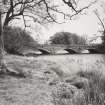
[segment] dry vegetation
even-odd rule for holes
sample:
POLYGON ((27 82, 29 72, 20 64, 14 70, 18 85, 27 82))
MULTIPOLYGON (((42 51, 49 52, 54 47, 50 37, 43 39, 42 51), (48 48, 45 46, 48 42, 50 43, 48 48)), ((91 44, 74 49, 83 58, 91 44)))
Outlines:
POLYGON ((26 78, 22 78, 14 76, 5 76, 1 75, 0 80, 0 105, 104 105, 105 95, 105 88, 104 90, 105 84, 104 72, 105 64, 105 56, 103 55, 74 55, 70 56, 70 55, 65 56, 59 55, 61 56, 43 56, 32 58, 34 57, 25 57, 19 56, 7 55, 5 58, 9 67, 15 70, 23 73, 27 76, 26 78), (90 57, 91 59, 88 58, 90 57))
POLYGON ((84 71, 79 71, 76 76, 75 78, 67 80, 63 82, 62 82, 58 85, 56 87, 53 91, 52 93, 53 101, 51 101, 55 104, 53 105, 104 105, 105 103, 105 76, 103 76, 101 72, 97 71, 90 71, 92 72, 84 71))

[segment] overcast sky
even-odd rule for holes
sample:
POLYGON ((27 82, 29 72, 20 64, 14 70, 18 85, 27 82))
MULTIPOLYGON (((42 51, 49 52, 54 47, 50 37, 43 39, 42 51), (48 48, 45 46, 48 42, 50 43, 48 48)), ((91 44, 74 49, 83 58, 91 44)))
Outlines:
MULTIPOLYGON (((100 1, 96 4, 87 11, 87 15, 83 15, 77 18, 76 20, 68 21, 64 24, 56 24, 49 26, 49 27, 48 29, 44 28, 43 27, 42 32, 39 32, 40 37, 39 35, 41 41, 45 41, 46 40, 51 36, 55 34, 56 32, 65 31, 73 33, 77 33, 79 35, 84 35, 84 34, 89 36, 90 37, 95 36, 93 35, 98 35, 99 33, 97 32, 99 29, 100 28, 98 22, 99 22, 93 11, 93 10, 97 9, 101 11, 100 5, 102 4, 100 3, 101 1, 105 1, 105 0, 98 0, 100 1)), ((35 37, 36 37, 34 31, 34 27, 32 32, 31 30, 32 34, 33 32, 32 36, 35 37)), ((56 0, 58 1, 60 0, 56 0)), ((85 2, 86 4, 86 1, 85 2)))
POLYGON ((84 35, 84 34, 89 36, 90 37, 95 36, 93 35, 98 35, 99 33, 98 34, 99 27, 100 29, 98 22, 99 24, 99 21, 93 11, 93 10, 98 9, 98 10, 101 9, 100 6, 101 4, 99 3, 103 0, 98 0, 100 1, 96 4, 89 10, 88 11, 87 15, 83 15, 77 18, 76 20, 72 20, 71 22, 71 20, 66 22, 66 23, 61 25, 57 24, 50 27, 49 30, 44 32, 45 34, 45 39, 57 32, 62 31, 66 31, 79 34, 80 35, 84 35))
MULTIPOLYGON (((55 24, 50 26, 48 31, 48 29, 43 29, 43 34, 40 36, 41 40, 45 40, 49 38, 51 36, 55 34, 56 32, 65 31, 73 33, 77 33, 79 35, 87 35, 88 37, 92 37, 96 35, 99 35, 98 31, 100 28, 99 23, 98 25, 99 21, 93 11, 93 10, 98 9, 100 12, 101 10, 100 5, 102 4, 100 3, 101 1, 105 1, 105 0, 99 0, 99 2, 92 7, 89 9, 86 15, 83 15, 79 17, 75 20, 70 21, 72 20, 65 22, 67 23, 60 25, 62 24, 55 24)), ((98 41, 100 42, 100 37, 98 41)))

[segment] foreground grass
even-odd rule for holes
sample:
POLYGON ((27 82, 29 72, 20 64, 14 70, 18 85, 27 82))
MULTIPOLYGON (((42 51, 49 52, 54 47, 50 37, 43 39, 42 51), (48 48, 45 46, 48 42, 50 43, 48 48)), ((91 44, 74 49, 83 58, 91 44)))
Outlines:
POLYGON ((53 100, 51 101, 55 104, 53 105, 105 105, 105 76, 101 73, 103 72, 95 71, 90 71, 92 72, 84 71, 80 71, 75 75, 77 76, 76 79, 72 80, 70 81, 69 79, 69 83, 68 85, 67 81, 61 82, 58 86, 57 84, 56 89, 53 90, 52 93, 53 100))
MULTIPOLYGON (((43 56, 32 58, 34 57, 27 57, 8 55, 10 56, 6 56, 6 61, 8 66, 14 70, 18 71, 19 72, 25 73, 26 77, 27 78, 20 78, 15 76, 11 76, 1 77, 0 75, 0 105, 56 105, 82 105, 93 104, 93 101, 90 100, 95 99, 94 97, 90 98, 88 98, 91 94, 89 93, 93 92, 93 95, 96 93, 95 90, 98 90, 97 94, 96 95, 100 93, 102 97, 100 100, 105 98, 104 97, 104 91, 103 87, 101 90, 99 88, 104 86, 103 81, 99 86, 97 84, 101 82, 92 82, 91 83, 92 80, 97 81, 97 78, 102 78, 103 76, 100 72, 99 76, 95 74, 99 74, 98 72, 94 73, 86 72, 80 71, 82 72, 76 72, 81 70, 81 69, 85 71, 86 69, 90 71, 94 68, 96 70, 104 70, 105 67, 104 62, 105 64, 105 59, 102 58, 104 57, 96 57, 95 55, 89 56, 84 55, 78 56, 79 55, 69 56, 43 56), (94 92, 91 90, 93 90, 92 86, 94 87, 97 85, 100 91, 97 89, 94 90, 94 92), (97 77, 95 80, 91 77, 97 77), (74 75, 71 75, 75 73, 76 73, 78 74, 74 75), (59 103, 54 103, 54 102, 58 102, 59 103), (91 57, 90 58, 90 59, 87 58, 91 57), (91 84, 95 83, 92 85, 91 84)), ((104 82, 104 79, 99 80, 103 80, 104 82)))
POLYGON ((84 72, 80 72, 77 74, 81 77, 87 78, 88 80, 88 84, 87 88, 84 89, 84 99, 85 97, 84 102, 83 104, 86 105, 105 105, 105 76, 101 73, 103 72, 97 71, 86 72, 88 71, 84 72))

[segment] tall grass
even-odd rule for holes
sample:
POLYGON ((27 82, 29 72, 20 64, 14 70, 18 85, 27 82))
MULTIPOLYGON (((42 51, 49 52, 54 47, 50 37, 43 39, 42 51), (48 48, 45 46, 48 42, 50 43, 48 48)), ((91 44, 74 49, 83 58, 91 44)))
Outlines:
MULTIPOLYGON (((79 88, 73 85, 70 85, 73 83, 65 83, 67 82, 61 83, 64 85, 57 85, 53 91, 52 92, 53 104, 56 105, 105 105, 105 76, 101 73, 103 72, 98 71, 94 71, 96 70, 90 72, 86 71, 80 71, 76 74, 77 76, 77 78, 84 78, 88 80, 88 84, 87 88, 85 88, 77 89, 79 88)), ((75 83, 75 80, 74 81, 75 83)))
POLYGON ((82 71, 77 73, 77 75, 79 75, 81 77, 87 78, 89 82, 89 88, 84 89, 85 104, 83 105, 105 105, 105 76, 101 73, 103 72, 98 71, 94 71, 96 70, 90 72, 84 71, 85 72, 82 71))

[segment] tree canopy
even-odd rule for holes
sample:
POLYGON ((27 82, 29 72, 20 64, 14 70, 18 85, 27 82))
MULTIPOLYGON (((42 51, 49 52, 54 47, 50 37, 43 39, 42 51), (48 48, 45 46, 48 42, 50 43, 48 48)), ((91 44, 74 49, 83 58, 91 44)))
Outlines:
POLYGON ((72 44, 70 45, 76 44, 80 44, 81 45, 86 44, 86 39, 83 37, 79 36, 76 34, 68 32, 56 32, 58 33, 54 34, 54 36, 50 37, 50 40, 51 44, 72 44))
POLYGON ((58 22, 56 17, 58 13, 59 14, 62 15, 63 19, 69 18, 70 19, 74 16, 79 14, 80 13, 84 10, 88 8, 98 0, 91 0, 91 2, 87 3, 87 5, 83 6, 85 5, 80 5, 80 1, 82 0, 77 1, 79 0, 59 0, 60 3, 55 3, 58 1, 54 0, 3 0, 4 4, 1 3, 3 2, 0 2, 0 5, 5 5, 3 6, 4 10, 2 12, 3 16, 5 16, 4 21, 4 26, 8 25, 12 20, 17 19, 21 19, 19 18, 23 19, 25 27, 27 27, 27 23, 29 18, 35 22, 37 22, 41 24, 56 22, 56 23, 60 23, 62 22, 58 22), (66 7, 67 11, 61 8, 63 7, 61 6, 66 7))

